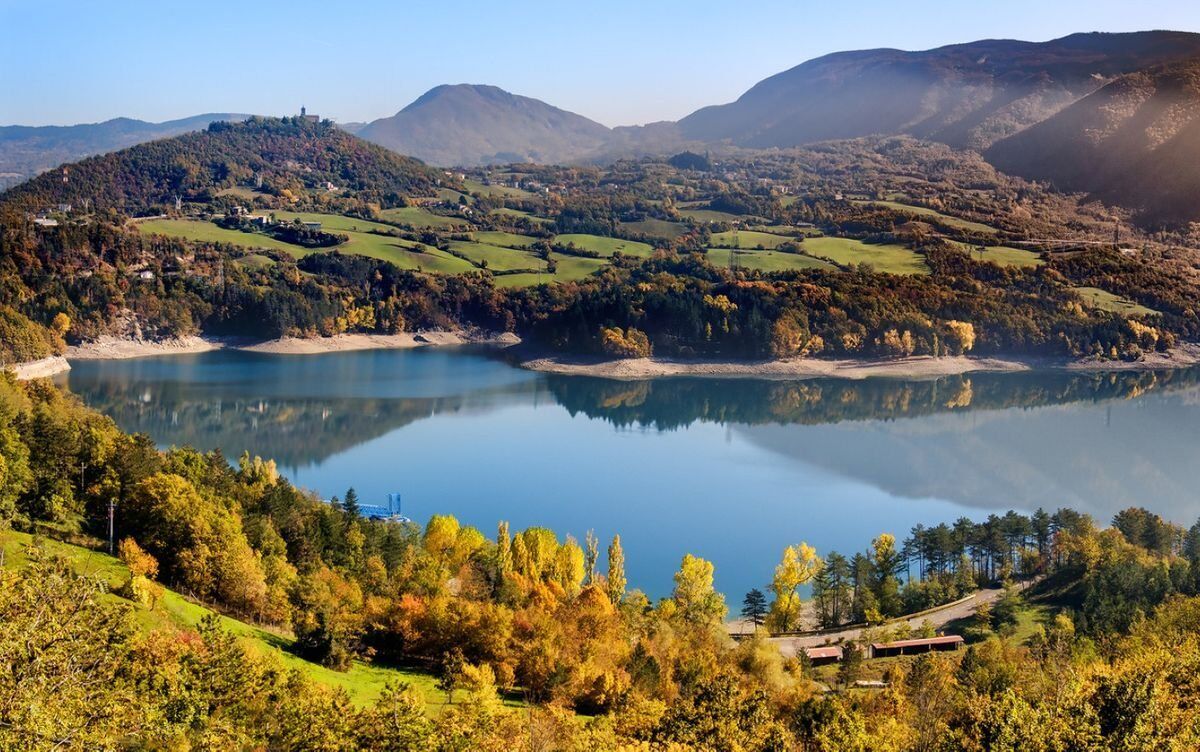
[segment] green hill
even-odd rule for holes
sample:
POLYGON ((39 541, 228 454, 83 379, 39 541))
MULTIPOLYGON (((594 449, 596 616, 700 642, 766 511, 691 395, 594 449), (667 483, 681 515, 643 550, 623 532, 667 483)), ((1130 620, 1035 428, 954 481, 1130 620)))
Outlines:
POLYGON ((276 195, 297 194, 308 190, 346 192, 387 205, 395 205, 401 195, 434 195, 442 175, 419 162, 343 132, 328 121, 313 122, 297 117, 280 119, 255 117, 239 123, 213 122, 206 130, 138 145, 55 169, 8 191, 3 201, 32 211, 67 203, 77 208, 114 209, 134 214, 147 214, 173 203, 177 196, 184 201, 207 201, 223 190, 262 182, 261 191, 276 195))

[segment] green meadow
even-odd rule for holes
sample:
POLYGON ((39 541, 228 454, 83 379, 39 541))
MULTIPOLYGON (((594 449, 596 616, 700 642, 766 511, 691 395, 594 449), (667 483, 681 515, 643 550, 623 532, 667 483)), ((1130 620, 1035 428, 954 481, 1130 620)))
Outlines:
POLYGON ((502 271, 540 269, 545 267, 545 262, 531 253, 504 247, 474 242, 452 241, 448 244, 455 253, 460 254, 468 259, 477 266, 481 266, 485 262, 488 269, 495 271, 502 271))
POLYGON ((201 242, 230 244, 252 249, 263 249, 284 251, 296 256, 301 256, 308 252, 306 249, 260 234, 222 228, 208 221, 183 219, 154 219, 135 223, 139 232, 147 234, 157 234, 201 242))
POLYGON ((410 206, 387 209, 380 211, 379 216, 389 222, 419 229, 431 228, 447 230, 457 228, 468 228, 471 224, 460 217, 449 217, 433 213, 421 207, 410 206))
POLYGON ((990 262, 1002 266, 1009 266, 1030 268, 1040 266, 1044 263, 1039 253, 1023 249, 1004 246, 986 246, 981 253, 978 247, 974 247, 967 244, 958 243, 959 247, 964 251, 969 253, 973 259, 990 262))
POLYGON ((903 246, 887 244, 868 244, 858 240, 846 238, 821 237, 805 239, 801 246, 805 254, 829 260, 841 266, 853 264, 869 264, 881 272, 899 274, 928 274, 929 270, 922 256, 903 246))
POLYGON ((621 223, 621 227, 628 231, 641 234, 650 237, 671 240, 687 233, 691 229, 685 224, 653 218, 648 219, 626 223, 621 223))
POLYGON ((747 250, 740 251, 721 248, 709 248, 706 255, 711 263, 720 267, 729 267, 731 255, 736 255, 736 263, 738 267, 766 272, 777 272, 810 269, 836 270, 835 266, 825 261, 805 255, 773 251, 747 250))
POLYGON ((710 243, 713 247, 726 248, 755 249, 759 247, 770 250, 776 249, 780 245, 787 242, 798 242, 796 238, 760 231, 740 230, 735 233, 731 231, 716 233, 712 235, 710 243))
POLYGON ((648 257, 653 253, 653 247, 647 243, 588 234, 562 234, 555 237, 555 243, 563 245, 572 244, 579 248, 599 253, 603 257, 608 258, 619 252, 626 256, 648 257))
POLYGON ((967 231, 986 234, 994 234, 999 231, 988 225, 947 215, 932 209, 888 200, 878 201, 855 201, 859 204, 883 206, 896 210, 919 216, 935 218, 945 224, 960 229, 967 231))
POLYGON ((1159 312, 1099 288, 1091 287, 1076 287, 1074 291, 1083 298, 1086 305, 1093 308, 1113 312, 1125 316, 1134 316, 1157 315, 1159 312))
POLYGON ((478 243, 517 249, 527 248, 540 239, 532 236, 500 231, 476 231, 471 233, 471 237, 478 243))

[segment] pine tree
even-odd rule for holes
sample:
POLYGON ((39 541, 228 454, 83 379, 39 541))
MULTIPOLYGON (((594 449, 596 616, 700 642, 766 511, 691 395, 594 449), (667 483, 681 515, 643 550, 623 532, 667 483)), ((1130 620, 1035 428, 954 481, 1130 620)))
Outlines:
POLYGON ((756 629, 763 623, 767 610, 767 603, 765 595, 756 588, 749 591, 744 598, 741 612, 741 616, 749 621, 754 625, 756 629))
POLYGON ((348 517, 354 519, 358 517, 360 513, 360 508, 356 491, 352 487, 347 490, 341 507, 348 517))

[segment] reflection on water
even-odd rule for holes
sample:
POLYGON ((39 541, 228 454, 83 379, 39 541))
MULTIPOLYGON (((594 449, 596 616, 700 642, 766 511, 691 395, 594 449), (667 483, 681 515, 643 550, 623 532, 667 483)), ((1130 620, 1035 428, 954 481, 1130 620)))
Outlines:
POLYGON ((66 378, 70 388, 128 430, 147 432, 162 446, 189 444, 235 457, 244 451, 276 458, 293 481, 331 496, 353 485, 368 502, 398 490, 415 520, 444 510, 489 530, 501 517, 521 526, 541 523, 580 537, 588 528, 626 538, 631 572, 655 594, 667 592, 670 574, 685 550, 715 559, 720 585, 735 594, 766 581, 781 546, 804 538, 826 551, 858 549, 882 529, 902 535, 913 525, 1002 510, 1071 505, 1105 519, 1122 506, 1140 503, 1183 523, 1195 520, 1200 438, 1200 370, 1090 374, 982 374, 910 382, 897 380, 772 382, 748 380, 666 379, 647 383, 532 374, 470 350, 366 351, 299 358, 228 352, 129 361, 79 362, 66 378))

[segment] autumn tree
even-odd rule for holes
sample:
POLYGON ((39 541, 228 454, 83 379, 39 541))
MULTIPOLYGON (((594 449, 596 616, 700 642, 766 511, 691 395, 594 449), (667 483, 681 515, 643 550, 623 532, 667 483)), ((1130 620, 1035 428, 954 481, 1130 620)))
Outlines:
POLYGON ((768 625, 774 633, 791 631, 799 626, 801 599, 798 589, 811 580, 821 567, 821 561, 812 547, 805 543, 795 546, 789 546, 785 548, 781 562, 776 568, 770 587, 774 597, 767 620, 768 625))

